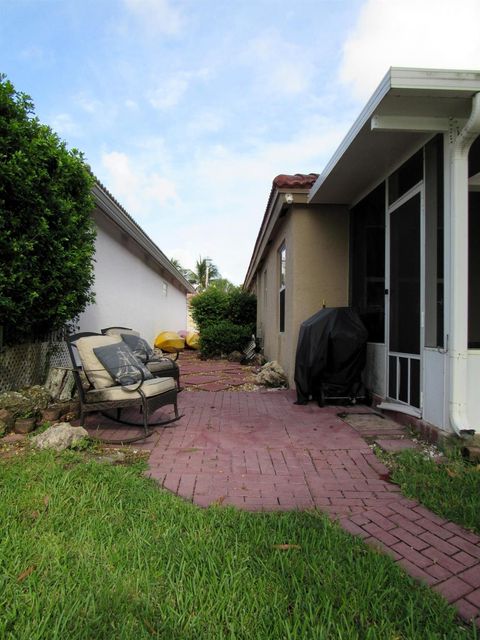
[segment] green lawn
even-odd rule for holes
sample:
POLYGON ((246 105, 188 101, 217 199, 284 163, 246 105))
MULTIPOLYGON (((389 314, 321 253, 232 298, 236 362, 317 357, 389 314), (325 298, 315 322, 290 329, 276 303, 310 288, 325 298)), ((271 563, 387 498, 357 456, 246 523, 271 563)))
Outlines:
POLYGON ((474 465, 463 460, 459 454, 452 453, 448 454, 446 460, 440 464, 418 452, 408 450, 394 456, 390 456, 388 462, 392 468, 392 479, 400 485, 404 494, 409 497, 416 499, 435 513, 445 518, 453 521, 480 534, 480 466, 474 465))
POLYGON ((375 552, 318 513, 250 514, 220 507, 201 510, 161 490, 142 476, 139 466, 109 466, 84 461, 81 453, 62 455, 25 453, 0 463, 0 638, 14 640, 163 638, 167 640, 266 639, 371 639, 388 640, 438 638, 477 638, 476 633, 457 624, 454 611, 426 587, 414 582, 386 557, 375 552))

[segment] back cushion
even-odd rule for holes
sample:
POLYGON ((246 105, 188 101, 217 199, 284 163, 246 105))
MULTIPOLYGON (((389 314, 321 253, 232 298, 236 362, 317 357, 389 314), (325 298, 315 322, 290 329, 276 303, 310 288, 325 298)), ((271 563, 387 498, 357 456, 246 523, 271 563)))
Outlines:
POLYGON ((127 334, 136 336, 140 336, 139 332, 131 329, 120 327, 111 327, 105 331, 105 335, 111 336, 115 336, 123 334, 127 334))
POLYGON ((140 337, 130 334, 121 333, 121 338, 131 350, 135 356, 137 358, 143 363, 145 363, 154 356, 154 351, 150 346, 147 341, 140 337))
POLYGON ((116 383, 96 356, 93 349, 97 347, 121 343, 122 341, 121 336, 94 335, 96 336, 88 336, 80 338, 75 342, 85 373, 95 389, 101 389, 110 387, 115 385, 116 383))
POLYGON ((152 373, 145 367, 143 363, 138 361, 133 352, 129 349, 128 345, 122 342, 111 345, 106 345, 94 348, 94 353, 102 363, 113 378, 122 386, 131 385, 154 377, 152 373))

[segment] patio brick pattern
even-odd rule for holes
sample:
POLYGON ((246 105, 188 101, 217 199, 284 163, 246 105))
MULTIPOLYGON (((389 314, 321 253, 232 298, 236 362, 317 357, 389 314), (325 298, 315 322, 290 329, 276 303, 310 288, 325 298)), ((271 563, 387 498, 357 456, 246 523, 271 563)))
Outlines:
MULTIPOLYGON (((296 395, 291 391, 251 392, 219 391, 215 393, 197 390, 181 392, 179 403, 184 417, 170 428, 159 429, 146 441, 135 447, 150 452, 148 475, 165 488, 201 507, 217 504, 228 505, 251 511, 274 511, 317 508, 336 519, 345 530, 364 539, 369 544, 388 554, 414 577, 427 583, 453 604, 464 619, 474 619, 480 629, 480 537, 435 515, 415 501, 403 497, 398 486, 388 481, 388 470, 374 454, 360 432, 338 417, 339 407, 298 406, 293 404, 296 395)), ((114 437, 122 435, 122 429, 115 428, 114 437)))

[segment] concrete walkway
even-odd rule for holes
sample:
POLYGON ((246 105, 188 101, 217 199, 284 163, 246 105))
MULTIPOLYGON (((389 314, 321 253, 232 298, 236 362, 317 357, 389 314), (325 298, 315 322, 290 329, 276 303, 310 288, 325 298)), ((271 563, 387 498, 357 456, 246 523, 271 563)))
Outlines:
POLYGON ((388 481, 388 470, 375 456, 360 432, 338 417, 339 407, 295 406, 293 391, 234 392, 183 391, 178 399, 184 417, 170 428, 160 429, 146 441, 135 448, 149 451, 149 475, 165 488, 202 507, 214 504, 232 505, 250 511, 270 511, 317 508, 335 518, 348 531, 390 555, 414 577, 426 582, 455 606, 463 619, 475 621, 480 629, 480 537, 435 515, 415 501, 403 497, 398 486, 388 481))

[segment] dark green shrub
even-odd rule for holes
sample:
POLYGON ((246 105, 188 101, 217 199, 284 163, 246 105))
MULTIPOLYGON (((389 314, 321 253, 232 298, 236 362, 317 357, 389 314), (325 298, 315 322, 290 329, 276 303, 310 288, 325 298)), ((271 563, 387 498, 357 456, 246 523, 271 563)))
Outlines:
POLYGON ((222 291, 215 288, 211 287, 191 299, 192 316, 198 327, 201 334, 204 327, 211 324, 225 319, 228 300, 227 294, 222 291))
POLYGON ((252 334, 250 326, 241 325, 237 325, 227 320, 221 320, 203 327, 200 334, 200 342, 201 352, 204 357, 218 356, 228 354, 236 350, 242 351, 250 339, 252 334))
POLYGON ((253 332, 256 322, 256 296, 240 288, 237 288, 229 293, 228 293, 225 318, 236 324, 247 325, 251 326, 253 332))
POLYGON ((90 214, 93 208, 91 189, 94 180, 85 164, 81 152, 69 149, 48 126, 42 125, 34 115, 33 103, 27 95, 17 92, 11 83, 0 73, 0 326, 5 326, 5 339, 9 342, 26 340, 60 327, 77 316, 92 301, 93 263, 95 232, 90 214))

